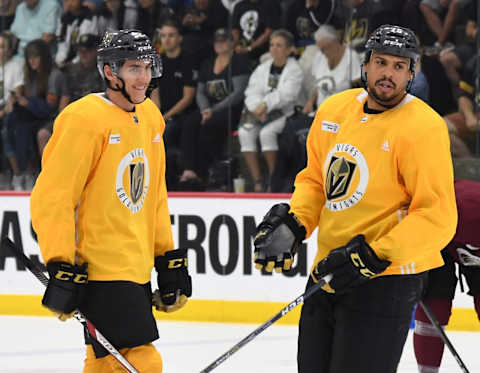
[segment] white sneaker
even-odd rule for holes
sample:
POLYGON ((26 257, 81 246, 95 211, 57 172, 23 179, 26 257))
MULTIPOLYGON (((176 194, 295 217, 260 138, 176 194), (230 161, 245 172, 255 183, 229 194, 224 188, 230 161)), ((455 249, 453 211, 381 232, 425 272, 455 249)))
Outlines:
POLYGON ((11 181, 12 187, 14 191, 20 191, 24 190, 24 180, 25 176, 22 174, 16 175, 14 174, 11 181))
POLYGON ((27 174, 25 175, 24 186, 25 186, 24 190, 30 191, 32 190, 36 180, 35 176, 32 174, 27 174))

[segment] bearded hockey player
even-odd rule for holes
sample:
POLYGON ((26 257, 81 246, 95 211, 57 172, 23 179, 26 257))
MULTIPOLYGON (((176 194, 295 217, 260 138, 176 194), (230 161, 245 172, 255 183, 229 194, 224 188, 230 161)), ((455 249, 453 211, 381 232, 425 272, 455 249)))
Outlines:
POLYGON ((457 221, 452 164, 447 128, 441 117, 424 102, 408 93, 414 75, 419 53, 417 38, 411 30, 393 25, 382 25, 372 33, 365 44, 366 53, 362 70, 364 89, 351 89, 331 96, 319 107, 307 139, 307 167, 297 175, 290 203, 273 206, 258 227, 254 243, 256 265, 268 271, 289 270, 295 253, 304 239, 318 229, 318 248, 307 288, 328 274, 333 276, 330 282, 306 300, 301 313, 298 342, 298 372, 303 373, 329 372, 334 373, 395 373, 408 332, 413 308, 421 296, 427 271, 443 265, 441 251, 454 235, 457 221))

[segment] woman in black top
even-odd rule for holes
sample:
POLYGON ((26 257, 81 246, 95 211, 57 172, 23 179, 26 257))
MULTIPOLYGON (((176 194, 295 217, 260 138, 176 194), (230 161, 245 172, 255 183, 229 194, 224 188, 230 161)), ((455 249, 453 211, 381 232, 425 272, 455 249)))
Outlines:
POLYGON ((184 121, 181 142, 184 171, 179 180, 182 184, 182 189, 194 189, 195 185, 205 180, 208 172, 208 168, 212 161, 219 158, 223 155, 224 145, 231 130, 236 127, 241 113, 244 96, 244 91, 248 82, 249 75, 248 62, 245 56, 233 54, 233 46, 232 39, 225 29, 220 29, 215 32, 214 41, 215 57, 205 61, 200 69, 196 95, 198 109, 191 113, 184 121), (231 117, 229 113, 231 109, 231 117))

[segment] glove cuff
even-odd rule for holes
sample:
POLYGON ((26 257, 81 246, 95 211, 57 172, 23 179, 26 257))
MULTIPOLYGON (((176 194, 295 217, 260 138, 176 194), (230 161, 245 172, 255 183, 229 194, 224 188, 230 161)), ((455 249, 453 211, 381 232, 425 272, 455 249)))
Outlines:
POLYGON ((384 271, 392 263, 387 260, 383 260, 379 258, 373 249, 365 240, 364 235, 358 235, 351 241, 356 240, 360 248, 361 247, 364 249, 359 249, 358 252, 365 265, 369 270, 375 274, 378 274, 384 271))
POLYGON ((86 271, 87 265, 85 262, 82 266, 77 265, 73 265, 67 262, 58 262, 54 261, 47 264, 47 268, 50 278, 47 288, 42 299, 42 304, 50 309, 65 313, 72 313, 79 305, 83 299, 86 285, 88 281, 88 276, 86 271))
POLYGON ((155 257, 154 264, 156 271, 160 273, 161 272, 167 270, 177 270, 188 267, 187 250, 183 248, 183 249, 170 250, 166 252, 162 255, 155 257))
POLYGON ((294 235, 297 242, 301 242, 305 239, 306 235, 306 230, 296 215, 290 212, 290 205, 286 203, 281 203, 273 206, 268 212, 258 227, 257 231, 269 230, 271 231, 273 230, 283 223, 291 230, 294 235))

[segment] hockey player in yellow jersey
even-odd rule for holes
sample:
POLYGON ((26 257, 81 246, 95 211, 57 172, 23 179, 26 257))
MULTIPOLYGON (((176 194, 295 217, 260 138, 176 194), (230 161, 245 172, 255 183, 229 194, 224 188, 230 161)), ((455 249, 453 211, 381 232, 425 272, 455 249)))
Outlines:
POLYGON ((415 34, 410 30, 399 26, 383 25, 373 32, 366 43, 366 53, 362 69, 364 88, 347 90, 332 96, 319 107, 307 139, 307 167, 296 176, 295 189, 289 204, 274 205, 258 226, 254 242, 256 267, 277 272, 291 268, 293 257, 302 241, 318 228, 318 247, 307 288, 331 273, 332 279, 304 302, 300 319, 297 360, 299 373, 395 373, 408 332, 413 309, 423 291, 426 271, 444 264, 440 252, 454 235, 457 221, 452 163, 447 129, 443 120, 424 102, 408 93, 413 79, 419 51, 415 34))
MULTIPOLYGON (((174 249, 165 181, 165 155, 162 137, 165 123, 156 105, 144 96, 152 77, 161 76, 161 62, 150 41, 145 35, 135 30, 122 30, 112 33, 106 32, 98 51, 98 67, 107 84, 105 93, 90 94, 67 106, 56 119, 53 134, 43 154, 42 169, 31 196, 31 211, 32 221, 50 279, 41 303, 56 313, 64 321, 74 309, 79 309, 126 358, 141 373, 162 372, 162 358, 151 342, 158 338, 158 331, 152 311, 152 292, 150 281, 153 266, 157 272, 158 290, 153 297, 153 303, 157 308, 167 312, 175 311, 184 305, 191 294, 191 279, 188 273, 185 249, 174 249)), ((87 353, 83 373, 119 372, 124 370, 98 342, 86 334, 87 353)))

